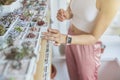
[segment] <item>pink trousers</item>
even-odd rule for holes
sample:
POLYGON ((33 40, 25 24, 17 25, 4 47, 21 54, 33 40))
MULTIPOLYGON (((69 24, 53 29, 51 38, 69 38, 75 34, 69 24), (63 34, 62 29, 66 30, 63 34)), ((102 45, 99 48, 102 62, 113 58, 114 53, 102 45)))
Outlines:
MULTIPOLYGON (((66 52, 66 60, 69 74, 70 80, 98 80, 98 69, 100 65, 101 48, 101 43, 99 42, 95 43, 97 44, 91 45, 66 45, 65 54, 66 52)), ((70 29, 69 30, 68 34, 74 35, 70 29)))

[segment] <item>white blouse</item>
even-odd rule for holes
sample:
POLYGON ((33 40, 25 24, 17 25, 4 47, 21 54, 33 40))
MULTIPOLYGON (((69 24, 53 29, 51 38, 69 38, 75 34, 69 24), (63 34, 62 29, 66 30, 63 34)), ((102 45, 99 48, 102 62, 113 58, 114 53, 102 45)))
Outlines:
POLYGON ((92 30, 94 26, 96 17, 98 13, 98 11, 96 7, 96 0, 72 0, 70 6, 71 10, 73 14, 73 18, 71 19, 71 23, 77 28, 85 32, 86 32, 90 33, 92 30))

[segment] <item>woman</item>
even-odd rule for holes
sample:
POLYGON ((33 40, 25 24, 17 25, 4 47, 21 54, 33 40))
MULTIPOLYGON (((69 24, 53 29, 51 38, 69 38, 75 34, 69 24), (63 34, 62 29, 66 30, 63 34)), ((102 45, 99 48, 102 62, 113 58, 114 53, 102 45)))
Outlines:
POLYGON ((60 9, 57 14, 57 18, 59 21, 63 21, 69 19, 71 19, 71 25, 68 32, 68 35, 62 34, 57 30, 55 29, 48 29, 48 32, 44 32, 45 37, 44 38, 55 42, 55 45, 66 44, 66 51, 65 49, 66 54, 66 58, 70 80, 98 80, 98 74, 97 74, 99 66, 100 66, 100 60, 101 48, 101 44, 99 41, 100 38, 112 21, 117 14, 118 10, 120 6, 120 0, 72 0, 67 10, 60 9))

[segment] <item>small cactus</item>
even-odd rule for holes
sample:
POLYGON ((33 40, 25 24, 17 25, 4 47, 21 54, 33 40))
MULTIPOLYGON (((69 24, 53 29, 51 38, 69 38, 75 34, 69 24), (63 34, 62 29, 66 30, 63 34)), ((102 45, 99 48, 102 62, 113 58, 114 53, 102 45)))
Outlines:
POLYGON ((5 31, 6 31, 2 25, 0 25, 0 36, 4 35, 5 31))
POLYGON ((14 41, 12 37, 13 36, 9 36, 7 40, 8 47, 9 46, 13 46, 14 45, 14 41))

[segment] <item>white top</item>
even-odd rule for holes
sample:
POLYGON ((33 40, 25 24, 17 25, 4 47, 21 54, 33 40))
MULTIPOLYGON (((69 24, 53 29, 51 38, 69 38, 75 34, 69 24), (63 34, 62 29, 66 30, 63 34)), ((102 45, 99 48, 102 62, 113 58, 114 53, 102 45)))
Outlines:
POLYGON ((98 11, 96 7, 96 0, 72 0, 70 6, 71 10, 73 14, 73 18, 71 19, 71 23, 77 28, 80 30, 82 30, 82 31, 90 33, 92 30, 94 26, 96 17, 98 13, 98 11))

